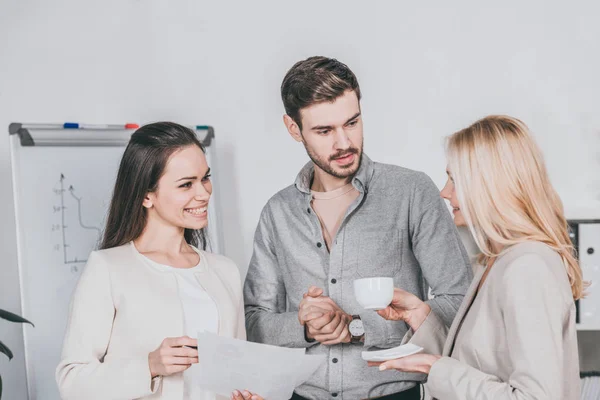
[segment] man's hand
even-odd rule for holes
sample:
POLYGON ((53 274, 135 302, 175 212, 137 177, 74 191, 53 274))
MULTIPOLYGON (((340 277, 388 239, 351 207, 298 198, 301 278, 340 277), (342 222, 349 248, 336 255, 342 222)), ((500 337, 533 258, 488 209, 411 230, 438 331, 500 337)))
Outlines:
POLYGON ((325 345, 330 345, 350 342, 350 334, 348 330, 348 325, 352 317, 344 312, 335 302, 328 297, 323 295, 323 290, 314 286, 311 286, 301 302, 299 308, 299 320, 301 324, 305 326, 306 336, 310 339, 314 339, 325 345))
POLYGON ((312 285, 308 292, 303 295, 304 297, 299 306, 298 317, 300 324, 304 326, 307 322, 318 318, 322 317, 330 311, 333 309, 325 304, 317 304, 320 303, 312 299, 317 298, 323 294, 323 290, 316 287, 312 285), (306 298, 310 296, 310 300, 306 298))

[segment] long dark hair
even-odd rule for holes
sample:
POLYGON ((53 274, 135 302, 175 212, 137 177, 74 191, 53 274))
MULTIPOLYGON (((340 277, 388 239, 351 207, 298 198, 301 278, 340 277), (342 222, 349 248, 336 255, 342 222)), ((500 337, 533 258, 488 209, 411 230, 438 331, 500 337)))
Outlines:
MULTIPOLYGON (((123 245, 139 237, 145 228, 147 221, 147 212, 143 204, 146 194, 157 189, 159 179, 163 174, 169 157, 176 151, 184 147, 195 145, 205 152, 204 146, 199 141, 193 130, 172 122, 158 122, 143 126, 133 133, 121 160, 111 201, 106 225, 100 249, 105 249, 123 245)), ((206 248, 206 237, 205 230, 184 229, 184 238, 188 244, 204 249, 206 248)))

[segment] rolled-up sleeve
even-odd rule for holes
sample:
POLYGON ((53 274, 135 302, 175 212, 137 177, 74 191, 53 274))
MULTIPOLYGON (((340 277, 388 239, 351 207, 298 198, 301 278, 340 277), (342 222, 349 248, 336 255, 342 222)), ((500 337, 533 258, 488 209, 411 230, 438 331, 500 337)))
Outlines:
POLYGON ((411 208, 410 229, 413 251, 434 297, 427 301, 431 308, 444 322, 447 326, 451 326, 453 320, 468 288, 473 278, 473 271, 466 251, 446 206, 440 196, 438 189, 428 176, 422 173, 422 177, 415 185, 411 208))
POLYGON ((272 237, 272 221, 267 204, 263 210, 255 234, 253 252, 244 286, 246 325, 248 340, 255 342, 287 347, 302 348, 313 346, 317 342, 307 342, 304 333, 304 327, 299 323, 297 311, 286 311, 286 290, 277 258, 272 237))

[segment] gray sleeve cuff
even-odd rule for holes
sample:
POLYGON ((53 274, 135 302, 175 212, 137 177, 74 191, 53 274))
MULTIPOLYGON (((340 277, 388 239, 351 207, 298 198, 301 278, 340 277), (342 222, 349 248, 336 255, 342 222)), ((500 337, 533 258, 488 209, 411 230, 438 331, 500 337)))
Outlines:
POLYGON ((257 311, 247 321, 247 328, 248 340, 255 342, 291 348, 307 348, 317 344, 317 341, 311 342, 307 341, 305 335, 305 328, 298 320, 298 313, 294 312, 276 313, 264 311, 257 311))
POLYGON ((457 295, 443 294, 435 297, 426 301, 426 302, 437 316, 439 320, 443 322, 446 326, 450 327, 464 299, 464 295, 457 295))
POLYGON ((400 345, 402 338, 402 334, 406 329, 406 324, 403 322, 387 321, 376 313, 371 311, 366 311, 359 314, 365 330, 365 336, 364 347, 390 348, 400 345))

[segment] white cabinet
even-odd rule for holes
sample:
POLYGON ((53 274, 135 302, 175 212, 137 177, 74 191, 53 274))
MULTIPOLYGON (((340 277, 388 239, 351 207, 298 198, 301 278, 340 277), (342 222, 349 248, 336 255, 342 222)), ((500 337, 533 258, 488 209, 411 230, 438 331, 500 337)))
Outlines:
POLYGON ((578 330, 600 330, 600 221, 596 222, 582 223, 578 223, 578 248, 579 258, 584 280, 592 283, 586 290, 587 296, 579 301, 579 317, 578 330))

